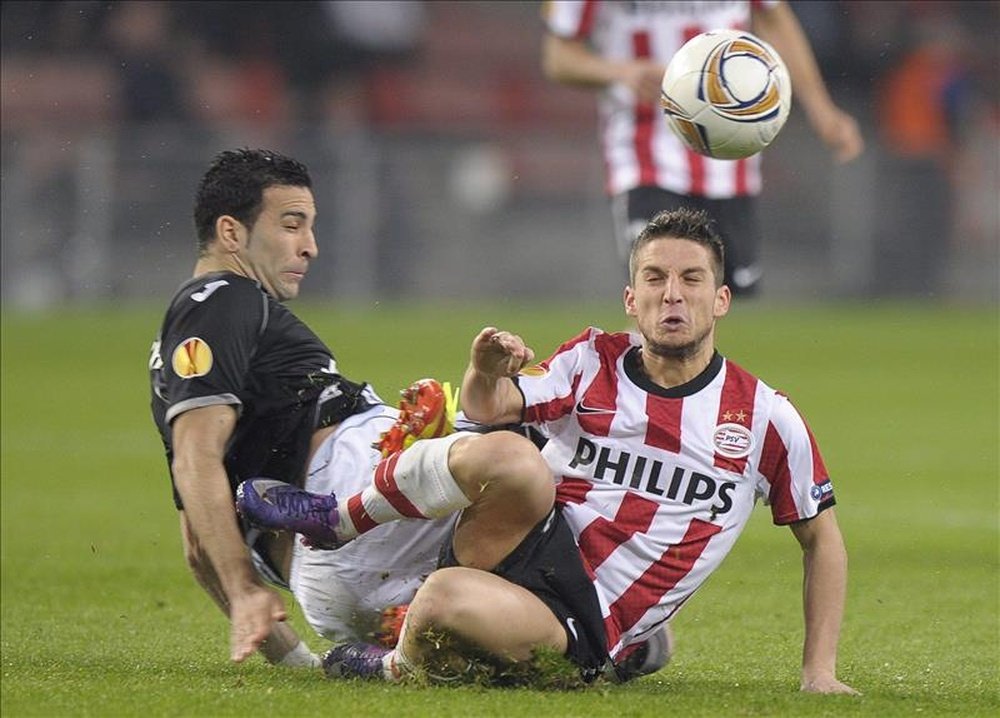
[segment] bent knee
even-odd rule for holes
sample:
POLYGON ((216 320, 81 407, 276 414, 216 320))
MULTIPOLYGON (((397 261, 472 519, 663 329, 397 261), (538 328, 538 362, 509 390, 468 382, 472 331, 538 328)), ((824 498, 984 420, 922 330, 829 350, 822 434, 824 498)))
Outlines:
POLYGON ((555 492, 551 472, 536 446, 524 436, 508 431, 498 431, 482 435, 471 435, 453 445, 449 458, 449 467, 457 481, 471 480, 479 483, 484 488, 492 484, 496 488, 521 492, 539 491, 542 495, 555 492))
POLYGON ((462 624, 474 602, 469 599, 476 595, 474 575, 478 570, 461 567, 445 567, 432 572, 423 583, 410 605, 408 612, 408 621, 412 621, 412 627, 418 630, 430 628, 447 629, 462 624))

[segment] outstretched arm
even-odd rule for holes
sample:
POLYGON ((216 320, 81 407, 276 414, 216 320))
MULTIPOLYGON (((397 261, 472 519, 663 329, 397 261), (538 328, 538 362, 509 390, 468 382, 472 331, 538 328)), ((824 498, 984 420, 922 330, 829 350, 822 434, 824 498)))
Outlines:
POLYGON ((281 596, 261 583, 253 568, 237 523, 233 498, 223 464, 225 446, 235 427, 236 413, 230 406, 209 406, 184 412, 174 420, 172 428, 174 449, 173 474, 184 508, 182 525, 189 562, 198 580, 229 615, 231 626, 231 659, 242 662, 262 645, 277 622, 286 620, 286 613, 281 596))
POLYGON ((836 676, 837 648, 846 595, 847 555, 833 509, 829 508, 811 519, 794 524, 790 528, 803 549, 804 588, 803 601, 805 624, 805 637, 803 651, 801 690, 808 692, 858 694, 854 689, 838 680, 836 676))
POLYGON ((863 151, 864 143, 855 119, 835 105, 829 94, 808 39, 793 11, 786 2, 772 6, 764 7, 754 11, 753 20, 753 29, 760 37, 772 45, 785 62, 791 76, 794 100, 801 103, 813 129, 832 152, 836 161, 842 163, 852 160, 863 151))
POLYGON ((462 409, 470 419, 486 424, 503 424, 519 422, 524 405, 523 397, 509 377, 514 376, 534 358, 534 352, 526 346, 520 337, 493 327, 486 327, 474 338, 470 352, 470 362, 464 376, 460 398, 462 409))

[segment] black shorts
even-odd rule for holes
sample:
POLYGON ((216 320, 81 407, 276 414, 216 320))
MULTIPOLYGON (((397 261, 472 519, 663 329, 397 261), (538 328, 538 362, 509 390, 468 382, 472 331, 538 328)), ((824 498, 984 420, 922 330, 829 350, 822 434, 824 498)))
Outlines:
POLYGON ((761 275, 759 253, 761 241, 761 230, 755 197, 748 196, 720 199, 681 195, 658 187, 646 186, 636 188, 614 199, 615 228, 616 240, 625 261, 632 241, 644 224, 660 211, 687 207, 697 210, 704 210, 715 223, 715 229, 723 240, 725 248, 725 280, 734 295, 749 295, 755 292, 761 275))
MULTIPOLYGON (((528 590, 547 606, 563 626, 568 640, 566 656, 579 667, 583 680, 589 682, 595 679, 610 662, 602 613, 594 586, 584 567, 574 536, 562 513, 561 507, 557 504, 548 516, 537 524, 524 539, 492 572, 497 575, 528 590)), ((455 557, 451 537, 443 543, 439 564, 441 568, 460 565, 455 557)))

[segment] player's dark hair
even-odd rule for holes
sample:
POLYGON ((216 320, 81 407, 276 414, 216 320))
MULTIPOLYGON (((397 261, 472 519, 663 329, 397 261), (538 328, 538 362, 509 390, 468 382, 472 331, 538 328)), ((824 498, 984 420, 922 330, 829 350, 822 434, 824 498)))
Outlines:
POLYGON ((713 269, 717 287, 722 286, 724 275, 724 243, 714 227, 714 222, 704 210, 696 210, 684 207, 673 210, 659 212, 650 220, 632 243, 629 258, 629 270, 630 280, 634 282, 636 271, 636 256, 641 249, 653 240, 665 238, 685 239, 701 244, 709 249, 713 259, 713 269))
POLYGON ((214 237, 216 220, 223 215, 232 216, 248 228, 252 228, 262 210, 264 190, 273 186, 312 187, 312 182, 306 165, 279 153, 268 150, 243 148, 243 149, 222 151, 215 158, 198 185, 195 197, 194 218, 197 233, 199 253, 204 253, 214 237))

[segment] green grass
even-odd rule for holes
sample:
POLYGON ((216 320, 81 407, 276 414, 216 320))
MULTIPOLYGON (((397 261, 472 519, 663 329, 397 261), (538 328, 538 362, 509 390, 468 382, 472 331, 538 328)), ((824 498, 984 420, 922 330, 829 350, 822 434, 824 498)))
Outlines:
MULTIPOLYGON (((571 692, 518 689, 424 688, 333 682, 312 674, 271 668, 258 658, 239 666, 227 663, 227 625, 184 567, 161 449, 148 414, 146 353, 159 318, 159 308, 111 308, 48 316, 4 315, 2 326, 2 715, 7 716, 373 716, 461 716, 846 715, 996 715, 1000 709, 1000 624, 998 620, 998 436, 998 316, 995 308, 896 304, 786 307, 757 304, 736 308, 719 330, 722 351, 792 397, 817 435, 836 486, 839 518, 851 555, 851 579, 840 656, 840 676, 865 694, 860 698, 808 696, 797 692, 801 631, 799 550, 789 531, 771 526, 765 509, 759 508, 734 552, 677 619, 678 654, 665 671, 632 684, 571 692)), ((308 303, 298 310, 333 347, 346 375, 369 380, 391 401, 397 389, 424 375, 458 381, 473 333, 487 323, 518 331, 543 355, 589 323, 613 330, 625 325, 615 306, 445 305, 404 310, 397 306, 341 307, 308 303)), ((292 619, 316 650, 323 647, 296 612, 292 619)))

